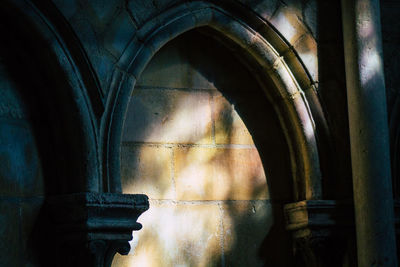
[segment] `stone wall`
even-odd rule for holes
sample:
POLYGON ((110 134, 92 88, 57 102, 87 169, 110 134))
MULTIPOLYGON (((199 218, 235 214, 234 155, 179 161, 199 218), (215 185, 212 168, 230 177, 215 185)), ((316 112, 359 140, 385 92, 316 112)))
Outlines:
MULTIPOLYGON (((199 2, 209 2, 230 10, 239 10, 239 14, 247 12, 266 21, 278 32, 281 39, 292 47, 304 66, 310 78, 311 84, 306 83, 304 90, 309 86, 314 86, 322 105, 321 109, 324 113, 331 140, 326 140, 326 148, 320 154, 339 154, 343 156, 339 161, 330 156, 321 160, 322 170, 324 178, 324 195, 328 198, 352 199, 352 191, 347 113, 347 103, 345 85, 344 64, 340 1, 290 0, 220 0, 198 1, 199 2), (333 190, 340 187, 342 190, 333 190)), ((54 0, 55 4, 65 17, 78 37, 97 75, 106 98, 110 87, 113 70, 118 64, 122 54, 128 50, 127 44, 137 36, 137 31, 147 23, 157 20, 157 16, 182 3, 197 1, 174 0, 157 0, 151 1, 129 0, 102 1, 54 0)), ((286 52, 285 47, 273 47, 284 57, 290 57, 286 52)), ((269 33, 260 32, 261 36, 269 33)))
MULTIPOLYGON (((73 192, 84 187, 77 184, 91 174, 69 167, 79 162, 85 165, 92 161, 101 164, 107 149, 103 139, 102 127, 108 116, 108 102, 113 99, 111 77, 119 71, 132 81, 138 79, 126 118, 122 148, 122 183, 124 193, 144 193, 150 197, 151 209, 140 218, 145 228, 135 234, 130 255, 116 257, 114 266, 202 266, 206 265, 225 266, 293 266, 292 244, 285 229, 282 205, 294 201, 293 182, 288 145, 273 107, 264 94, 251 72, 246 60, 231 52, 214 40, 210 29, 200 28, 187 33, 170 42, 158 52, 140 77, 135 77, 118 64, 123 53, 131 52, 127 46, 145 25, 150 25, 169 9, 189 0, 114 0, 52 0, 39 6, 51 14, 55 6, 62 13, 48 21, 60 38, 65 38, 65 52, 93 67, 95 75, 91 78, 99 81, 98 107, 93 124, 97 132, 93 142, 100 155, 80 153, 80 140, 86 130, 73 127, 81 114, 70 112, 69 103, 89 101, 68 94, 71 80, 64 78, 64 72, 53 67, 67 62, 68 56, 55 64, 51 62, 50 44, 43 45, 21 19, 25 31, 21 36, 33 34, 29 37, 10 41, 5 51, 12 57, 24 50, 22 62, 13 61, 14 75, 5 66, 0 72, 0 202, 1 234, 6 242, 1 242, 0 262, 7 266, 34 264, 39 254, 31 249, 38 224, 37 217, 45 195, 52 187, 55 192, 73 192), (37 96, 36 105, 42 107, 41 114, 54 113, 51 119, 35 118, 37 124, 33 126, 21 89, 37 96), (68 44, 73 38, 76 42, 76 49, 82 47, 89 60, 82 58, 68 44), (57 144, 47 154, 47 136, 54 136, 57 144), (41 80, 32 91, 27 72, 41 80), (32 44, 39 53, 34 56, 27 44, 32 44), (57 115, 53 106, 60 107, 62 116, 57 115), (46 135, 48 128, 58 128, 54 133, 46 135), (26 78, 13 83, 14 76, 26 78), (59 28, 62 23, 72 34, 59 28), (51 157, 61 165, 52 166, 51 157), (38 146, 37 137, 45 140, 38 146)), ((322 128, 320 121, 315 121, 317 132, 326 126, 328 134, 317 140, 321 166, 322 199, 352 201, 352 181, 342 32, 341 5, 339 0, 324 1, 308 0, 212 0, 199 2, 211 2, 241 19, 246 16, 264 19, 276 34, 274 48, 284 60, 300 59, 300 64, 288 66, 294 72, 302 66, 310 79, 300 85, 305 93, 313 92, 326 123, 322 128)), ((398 93, 399 32, 396 19, 400 9, 397 1, 383 0, 381 7, 385 76, 392 135, 398 135, 399 108, 398 93)), ((256 27, 256 34, 268 39, 272 36, 256 27)), ((398 158, 392 157, 398 181, 398 158)), ((395 191, 399 193, 400 183, 395 182, 395 191)), ((92 187, 95 192, 109 189, 92 187)), ((6 34, 14 32, 5 27, 6 34)), ((13 17, 9 24, 16 24, 13 17)))
MULTIPOLYGON (((101 0, 91 1, 69 0, 54 0, 54 2, 74 29, 90 59, 96 71, 104 91, 107 91, 111 77, 113 66, 118 60, 128 43, 137 32, 137 29, 163 12, 176 5, 192 1, 178 0, 157 0, 151 1, 133 0, 127 1, 123 0, 107 1, 101 0)), ((208 2, 214 2, 220 5, 229 7, 238 5, 271 23, 278 31, 296 50, 299 56, 303 61, 314 81, 318 81, 317 36, 317 0, 305 0, 301 1, 295 0, 286 1, 276 0, 225 0, 223 1, 204 1, 208 2)))
POLYGON ((39 212, 44 199, 44 183, 41 163, 30 119, 30 112, 27 110, 21 90, 17 84, 11 80, 9 70, 2 64, 0 64, 0 176, 0 234, 1 238, 0 247, 0 261, 2 266, 34 266, 36 256, 32 246, 34 238, 33 234, 39 212))
MULTIPOLYGON (((275 210, 282 210, 281 204, 290 198, 290 187, 286 183, 285 188, 272 200, 268 182, 269 175, 275 175, 274 170, 264 169, 262 159, 253 141, 253 137, 262 143, 266 137, 282 147, 275 148, 285 152, 285 144, 281 136, 275 136, 280 127, 274 116, 274 111, 264 112, 269 104, 257 83, 240 61, 210 38, 197 31, 192 31, 181 36, 169 43, 158 52, 142 74, 133 92, 125 122, 121 169, 124 193, 146 193, 150 198, 150 209, 138 220, 145 225, 143 229, 134 235, 129 256, 117 256, 112 266, 262 266, 267 263, 277 266, 287 266, 288 245, 284 233, 279 241, 272 236, 283 231, 282 217, 275 210), (271 118, 259 120, 260 116, 271 118), (256 134, 252 137, 252 129, 256 134), (239 115, 240 110, 245 111, 239 115)), ((277 163, 288 169, 289 161, 284 153, 277 153, 276 157, 287 162, 277 163)), ((264 157, 264 162, 271 164, 271 159, 264 157)), ((276 178, 283 180, 290 175, 276 178)))

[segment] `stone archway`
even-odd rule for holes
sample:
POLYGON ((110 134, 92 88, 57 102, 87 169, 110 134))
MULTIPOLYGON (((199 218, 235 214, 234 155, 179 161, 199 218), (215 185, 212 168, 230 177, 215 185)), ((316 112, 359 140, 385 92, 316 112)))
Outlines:
MULTIPOLYGON (((318 148, 316 134, 316 124, 313 116, 319 118, 323 117, 322 111, 312 113, 310 107, 319 107, 318 99, 314 96, 312 87, 306 88, 307 95, 300 87, 298 80, 304 85, 307 79, 301 71, 292 72, 285 60, 285 55, 280 55, 267 39, 248 24, 231 14, 226 10, 213 4, 195 1, 170 9, 147 23, 140 29, 127 47, 114 71, 107 103, 105 120, 103 122, 105 148, 104 159, 106 165, 105 174, 109 183, 109 191, 121 192, 120 175, 120 148, 124 116, 126 112, 130 95, 139 76, 154 54, 168 41, 188 30, 204 26, 211 28, 222 37, 222 42, 233 44, 244 57, 251 58, 256 75, 265 83, 272 84, 271 89, 265 91, 279 116, 281 124, 285 131, 286 139, 291 150, 291 156, 295 199, 318 199, 322 193, 321 179, 318 148), (299 74, 301 79, 296 79, 299 74)), ((286 56, 293 62, 293 55, 287 51, 286 56)), ((273 34, 273 29, 269 28, 269 35, 273 34)))
MULTIPOLYGON (((324 203, 314 202, 308 206, 308 200, 321 199, 322 195, 321 167, 320 162, 328 159, 329 149, 324 148, 329 137, 323 112, 312 81, 308 76, 303 64, 296 56, 296 52, 280 38, 279 34, 267 23, 255 17, 246 16, 246 11, 231 11, 222 6, 202 1, 196 1, 173 7, 149 21, 139 28, 120 58, 114 70, 107 101, 105 117, 102 123, 104 147, 104 171, 105 179, 108 183, 108 190, 112 192, 121 192, 120 159, 120 149, 124 120, 131 94, 141 74, 154 55, 167 43, 178 36, 192 29, 204 27, 210 32, 211 36, 245 61, 262 87, 264 93, 272 105, 279 121, 289 148, 293 193, 292 201, 307 200, 287 208, 289 229, 296 231, 309 226, 307 216, 308 212, 331 212, 334 202, 324 203), (301 222, 294 221, 292 215, 301 210, 301 222), (313 208, 323 204, 322 210, 313 208)), ((325 221, 321 221, 320 227, 326 227, 325 221)))
POLYGON ((250 71, 224 46, 213 40, 207 29, 200 28, 185 33, 172 40, 156 53, 140 77, 133 92, 126 117, 121 158, 121 173, 123 193, 148 195, 151 207, 140 220, 144 227, 131 242, 132 251, 128 257, 116 257, 114 266, 176 266, 180 265, 199 266, 219 265, 240 266, 260 266, 266 263, 276 266, 289 266, 291 251, 288 232, 284 230, 283 204, 292 201, 291 165, 288 145, 274 109, 250 71))

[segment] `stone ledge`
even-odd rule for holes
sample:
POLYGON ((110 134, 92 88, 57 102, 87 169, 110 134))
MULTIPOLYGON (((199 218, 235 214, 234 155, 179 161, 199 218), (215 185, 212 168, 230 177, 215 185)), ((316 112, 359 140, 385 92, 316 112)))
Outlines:
POLYGON ((110 266, 115 253, 119 253, 125 255, 129 253, 130 247, 128 241, 132 239, 132 231, 138 230, 142 228, 141 224, 137 222, 138 217, 149 208, 148 197, 140 194, 136 195, 105 193, 76 193, 66 195, 52 196, 46 199, 45 206, 49 220, 50 230, 54 236, 57 236, 57 253, 61 258, 59 266, 98 266, 105 267, 110 266), (62 256, 67 254, 67 258, 62 256))
POLYGON ((290 231, 295 231, 307 228, 319 228, 336 226, 345 227, 350 227, 354 225, 354 212, 352 203, 348 202, 340 202, 333 200, 309 200, 286 204, 284 207, 285 217, 287 225, 286 229, 290 231))
POLYGON ((73 194, 56 196, 49 197, 46 201, 46 205, 49 210, 52 223, 54 223, 58 232, 75 232, 73 233, 93 231, 97 232, 102 230, 107 231, 128 232, 130 235, 133 230, 140 230, 142 226, 136 220, 141 214, 149 208, 148 198, 144 195, 134 195, 106 193, 77 193, 73 194))
MULTIPOLYGON (((294 237, 302 237, 297 234, 305 234, 304 230, 312 230, 332 228, 345 228, 350 229, 355 227, 354 218, 354 213, 353 204, 350 202, 341 202, 333 200, 310 200, 306 201, 302 201, 284 205, 284 209, 286 224, 286 230, 294 232, 294 237)), ((400 200, 394 200, 394 210, 396 235, 400 236, 400 200)))

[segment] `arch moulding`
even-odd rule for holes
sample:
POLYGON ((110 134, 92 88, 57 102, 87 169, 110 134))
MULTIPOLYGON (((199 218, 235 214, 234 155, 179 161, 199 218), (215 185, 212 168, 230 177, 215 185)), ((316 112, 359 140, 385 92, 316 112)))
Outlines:
POLYGON ((7 50, 2 53, 3 64, 14 73, 16 68, 21 73, 19 79, 30 82, 19 84, 22 94, 26 95, 28 105, 33 105, 43 121, 39 126, 46 130, 34 128, 34 138, 39 140, 39 156, 54 163, 43 165, 45 180, 44 200, 36 219, 27 222, 34 232, 28 234, 40 236, 40 243, 32 242, 40 248, 44 240, 52 245, 46 247, 46 257, 38 256, 38 264, 42 266, 110 266, 115 253, 127 254, 130 248, 128 242, 132 237, 132 231, 141 229, 141 225, 135 221, 148 207, 147 197, 143 195, 129 195, 105 193, 102 187, 103 182, 101 172, 100 119, 104 111, 102 100, 102 94, 94 73, 78 39, 52 1, 6 0, 1 3, 0 12, 0 25, 4 38, 3 43, 7 50), (42 152, 43 147, 48 148, 49 154, 42 152), (46 131, 46 141, 40 134, 46 131))
POLYGON ((193 29, 206 26, 212 29, 228 43, 232 43, 239 48, 241 54, 252 61, 260 80, 269 81, 270 86, 264 90, 267 96, 274 107, 286 136, 290 151, 294 190, 294 201, 320 199, 322 195, 320 160, 317 138, 317 127, 325 128, 325 121, 312 80, 291 46, 287 44, 269 24, 253 14, 249 15, 247 10, 241 10, 243 16, 239 16, 220 6, 202 1, 195 1, 171 8, 144 24, 130 41, 115 67, 106 104, 106 110, 102 126, 104 145, 104 179, 110 192, 121 192, 120 167, 120 148, 124 120, 130 97, 134 88, 136 81, 154 54, 165 44, 179 35, 193 29))

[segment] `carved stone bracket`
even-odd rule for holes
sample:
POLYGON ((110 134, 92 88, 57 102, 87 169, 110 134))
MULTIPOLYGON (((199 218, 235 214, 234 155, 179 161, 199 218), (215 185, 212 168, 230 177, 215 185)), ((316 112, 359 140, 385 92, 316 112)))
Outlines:
POLYGON ((285 205, 284 209, 286 220, 286 230, 291 231, 294 241, 294 251, 297 263, 297 266, 319 267, 340 266, 356 266, 355 260, 355 244, 354 217, 353 206, 349 203, 339 202, 331 200, 308 200, 285 205))
POLYGON ((48 198, 46 206, 52 231, 57 238, 56 246, 57 262, 52 266, 93 266, 110 267, 114 256, 117 252, 124 255, 128 254, 130 247, 128 241, 132 239, 132 231, 139 230, 143 227, 137 221, 138 217, 149 208, 149 204, 147 196, 143 195, 136 195, 105 193, 79 193, 67 195, 55 196, 48 198))

